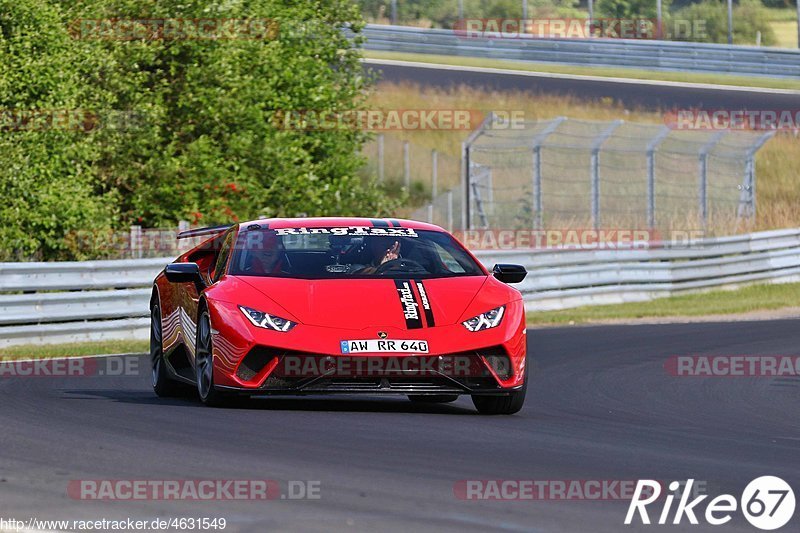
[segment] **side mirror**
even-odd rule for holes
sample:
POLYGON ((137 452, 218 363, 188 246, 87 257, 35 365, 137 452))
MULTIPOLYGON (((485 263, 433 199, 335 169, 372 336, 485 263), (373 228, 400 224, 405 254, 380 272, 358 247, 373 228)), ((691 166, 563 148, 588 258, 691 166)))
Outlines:
POLYGON ((506 264, 496 264, 493 268, 492 273, 495 278, 504 283, 518 283, 523 281, 528 273, 522 265, 506 264))
POLYGON ((205 282, 200 274, 199 266, 192 261, 187 263, 171 263, 167 265, 164 272, 168 281, 172 283, 194 283, 198 292, 206 288, 205 282))

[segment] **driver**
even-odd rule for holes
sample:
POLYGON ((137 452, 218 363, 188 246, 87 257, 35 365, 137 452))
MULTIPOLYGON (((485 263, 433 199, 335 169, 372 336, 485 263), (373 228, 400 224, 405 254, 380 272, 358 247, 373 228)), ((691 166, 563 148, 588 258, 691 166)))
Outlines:
POLYGON ((367 237, 367 250, 369 254, 373 259, 366 267, 358 271, 358 274, 374 274, 381 265, 389 261, 400 258, 400 245, 399 241, 395 241, 391 244, 391 239, 384 237, 367 237))
POLYGON ((263 246, 259 246, 260 249, 254 249, 249 252, 248 265, 247 269, 251 274, 260 275, 279 274, 284 272, 284 253, 285 249, 282 240, 274 234, 265 232, 263 246))

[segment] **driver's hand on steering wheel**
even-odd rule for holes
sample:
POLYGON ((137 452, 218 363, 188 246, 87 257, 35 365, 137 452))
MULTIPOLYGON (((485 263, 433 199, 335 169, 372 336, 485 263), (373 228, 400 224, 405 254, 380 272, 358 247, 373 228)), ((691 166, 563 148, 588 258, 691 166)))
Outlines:
POLYGON ((400 257, 399 250, 400 252, 400 245, 398 241, 395 241, 393 246, 391 248, 387 249, 380 263, 383 264, 389 261, 397 259, 400 257))

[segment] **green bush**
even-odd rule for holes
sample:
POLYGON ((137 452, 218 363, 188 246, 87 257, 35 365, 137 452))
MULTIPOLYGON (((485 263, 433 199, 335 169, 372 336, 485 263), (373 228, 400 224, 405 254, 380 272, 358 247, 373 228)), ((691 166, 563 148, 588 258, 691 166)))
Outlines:
MULTIPOLYGON (((705 21, 705 32, 685 38, 676 38, 676 40, 688 40, 700 42, 727 43, 728 28, 726 3, 719 0, 704 0, 699 3, 691 5, 674 13, 673 18, 677 19, 695 21, 705 21)), ((769 46, 775 43, 775 36, 767 17, 767 11, 759 0, 741 0, 740 4, 734 7, 733 20, 733 36, 735 44, 752 45, 756 44, 756 33, 761 31, 761 45, 769 46)))
MULTIPOLYGON (((437 27, 451 28, 458 21, 458 0, 397 0, 398 23, 437 27)), ((463 0, 464 17, 476 19, 489 18, 522 18, 522 2, 518 0, 463 0)), ((578 0, 528 0, 528 18, 563 17, 580 17, 582 13, 578 9, 578 0)), ((387 21, 391 15, 391 0, 356 0, 367 20, 387 21)))
MULTIPOLYGON (((657 18, 657 12, 656 3, 652 0, 598 0, 596 6, 596 16, 618 19, 649 19, 653 20, 657 18)), ((663 0, 662 5, 662 13, 668 13, 671 2, 668 0, 663 0)))
POLYGON ((104 127, 81 131, 0 132, 0 188, 4 200, 0 210, 0 252, 5 258, 36 255, 47 260, 81 256, 69 247, 64 235, 77 230, 99 230, 139 223, 147 227, 171 225, 182 219, 205 225, 263 216, 330 215, 386 215, 396 206, 374 183, 357 175, 363 162, 359 152, 367 134, 358 130, 299 131, 277 127, 274 118, 285 110, 345 111, 361 108, 370 82, 359 65, 359 54, 340 29, 349 24, 357 33, 363 25, 357 6, 349 0, 255 0, 247 2, 211 2, 199 0, 92 0, 70 3, 53 0, 0 0, 0 109, 70 108, 91 110, 103 116, 111 110, 133 113, 137 119, 126 130, 104 127), (82 28, 75 20, 108 18, 269 19, 280 24, 276 39, 142 39, 134 40, 71 38, 69 31, 82 28))

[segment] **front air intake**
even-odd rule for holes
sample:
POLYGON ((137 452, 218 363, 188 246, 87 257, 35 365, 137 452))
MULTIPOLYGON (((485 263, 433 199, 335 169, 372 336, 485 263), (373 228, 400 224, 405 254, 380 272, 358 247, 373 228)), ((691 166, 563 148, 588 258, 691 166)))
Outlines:
POLYGON ((243 358, 238 367, 236 373, 237 377, 243 381, 251 381, 274 359, 282 354, 282 352, 268 347, 260 346, 256 346, 243 358))

